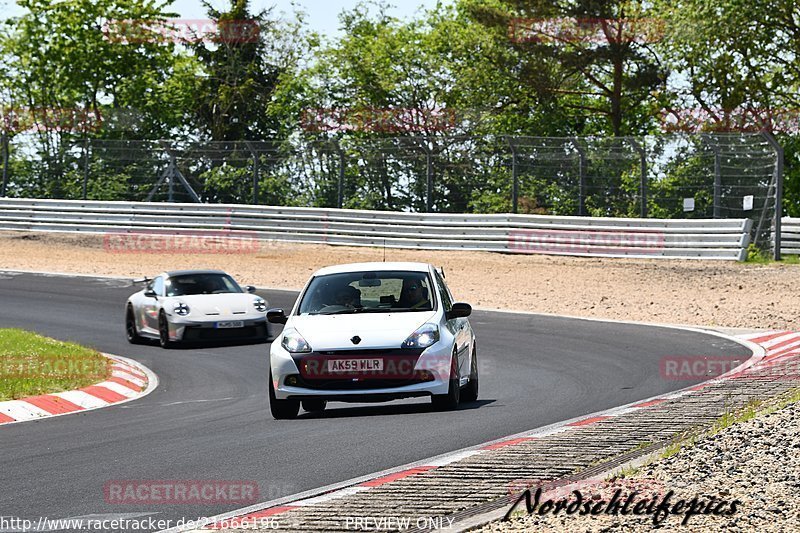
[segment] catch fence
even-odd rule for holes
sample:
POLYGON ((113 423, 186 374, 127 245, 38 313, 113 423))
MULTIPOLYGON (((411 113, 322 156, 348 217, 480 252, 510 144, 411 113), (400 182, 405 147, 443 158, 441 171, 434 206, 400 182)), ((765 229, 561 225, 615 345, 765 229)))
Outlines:
POLYGON ((671 219, 751 219, 751 242, 765 250, 780 233, 783 156, 781 147, 769 133, 720 133, 608 138, 553 138, 498 136, 411 136, 387 137, 349 133, 330 135, 300 135, 281 140, 196 143, 163 140, 77 139, 68 135, 28 133, 0 140, 3 156, 1 197, 20 198, 244 204, 413 212, 482 214, 507 213, 597 217, 625 217, 671 219))

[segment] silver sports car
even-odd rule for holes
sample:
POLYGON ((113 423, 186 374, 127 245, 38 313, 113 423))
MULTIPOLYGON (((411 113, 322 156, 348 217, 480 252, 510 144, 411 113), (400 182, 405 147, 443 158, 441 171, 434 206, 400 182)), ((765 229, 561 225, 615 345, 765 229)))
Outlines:
POLYGON ((225 340, 230 339, 260 341, 266 341, 268 334, 266 315, 268 304, 264 299, 254 294, 256 288, 248 286, 243 290, 232 277, 224 272, 215 270, 168 271, 146 281, 146 287, 129 298, 126 304, 125 317, 126 334, 129 342, 137 343, 146 338, 157 339, 165 349, 181 341, 225 340))

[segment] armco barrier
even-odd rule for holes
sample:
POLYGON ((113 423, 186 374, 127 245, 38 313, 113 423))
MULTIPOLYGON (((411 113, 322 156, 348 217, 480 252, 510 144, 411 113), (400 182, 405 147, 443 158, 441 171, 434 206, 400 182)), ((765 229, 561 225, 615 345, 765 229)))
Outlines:
POLYGON ((800 255, 800 218, 795 218, 785 217, 781 219, 781 255, 800 255))
POLYGON ((0 230, 45 231, 57 232, 173 234, 190 231, 194 234, 224 235, 282 241, 361 246, 381 246, 403 248, 477 250, 514 253, 539 253, 583 256, 630 257, 658 257, 744 260, 752 223, 748 219, 682 220, 571 217, 502 214, 494 215, 430 214, 332 209, 210 204, 138 203, 94 201, 72 201, 2 198, 0 202, 0 230))

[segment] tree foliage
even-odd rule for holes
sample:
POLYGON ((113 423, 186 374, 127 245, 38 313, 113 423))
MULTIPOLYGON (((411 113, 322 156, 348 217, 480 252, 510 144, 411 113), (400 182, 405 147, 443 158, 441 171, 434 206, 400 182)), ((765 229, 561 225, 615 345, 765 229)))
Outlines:
MULTIPOLYGON (((13 137, 10 170, 14 195, 82 196, 85 176, 87 197, 142 197, 169 161, 160 144, 125 145, 125 139, 170 139, 186 143, 218 143, 237 157, 198 156, 186 169, 206 201, 251 201, 256 168, 262 203, 333 205, 338 202, 342 154, 346 159, 343 192, 346 207, 416 210, 508 212, 514 174, 517 178, 519 211, 577 214, 579 187, 595 192, 582 203, 585 214, 637 216, 642 208, 639 155, 625 138, 677 129, 709 132, 770 129, 786 147, 786 210, 799 214, 800 4, 791 0, 450 0, 405 20, 393 16, 387 3, 358 3, 340 13, 340 33, 325 40, 308 29, 302 13, 286 16, 271 9, 255 11, 247 0, 203 4, 217 31, 205 39, 176 39, 159 31, 175 15, 166 0, 17 0, 26 13, 5 21, 0 39, 0 95, 5 133, 13 137), (509 142, 508 136, 609 137, 606 141, 591 140, 596 154, 584 162, 584 183, 577 182, 578 152, 509 142), (302 148, 265 154, 243 143, 266 140, 302 148), (27 114, 38 124, 14 124, 8 109, 27 114), (108 142, 87 154, 84 137, 108 142), (145 21, 126 34, 124 21, 145 21), (331 140, 339 141, 343 154, 330 147, 331 140)), ((696 145, 678 149, 657 143, 645 148, 658 169, 652 171, 651 196, 645 206, 652 216, 696 216, 714 209, 709 194, 709 158, 696 145), (682 201, 693 197, 697 211, 684 213, 682 201)))

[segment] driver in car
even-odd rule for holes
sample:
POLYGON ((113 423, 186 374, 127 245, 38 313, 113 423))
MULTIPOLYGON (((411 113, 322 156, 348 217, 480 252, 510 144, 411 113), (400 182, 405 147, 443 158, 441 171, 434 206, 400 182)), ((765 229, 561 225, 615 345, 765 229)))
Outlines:
POLYGON ((422 285, 422 281, 418 279, 404 279, 401 291, 400 298, 397 303, 397 307, 411 309, 416 309, 421 308, 429 304, 429 301, 427 295, 427 289, 422 285))
POLYGON ((346 286, 337 292, 335 300, 336 305, 339 305, 352 308, 361 307, 360 300, 360 291, 352 286, 346 286))

